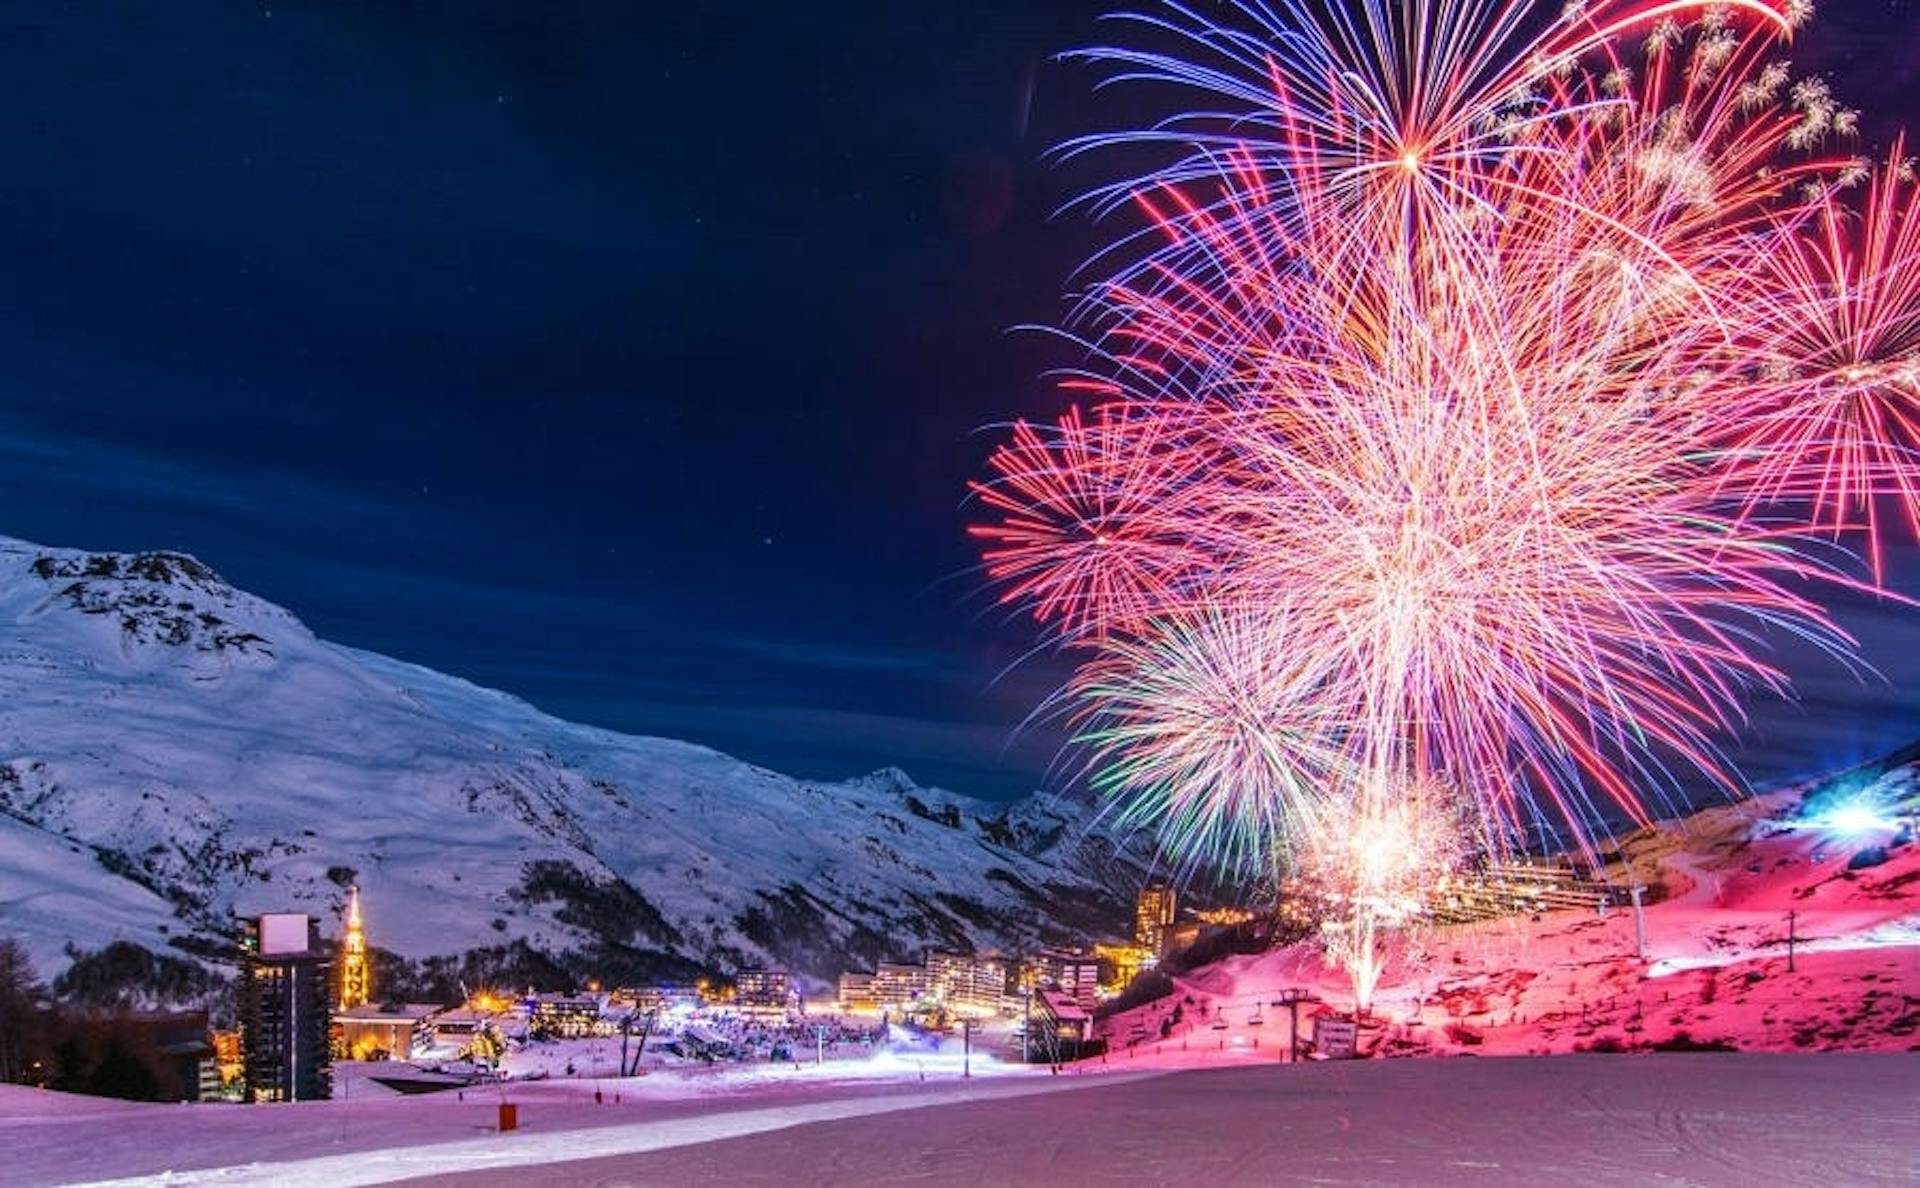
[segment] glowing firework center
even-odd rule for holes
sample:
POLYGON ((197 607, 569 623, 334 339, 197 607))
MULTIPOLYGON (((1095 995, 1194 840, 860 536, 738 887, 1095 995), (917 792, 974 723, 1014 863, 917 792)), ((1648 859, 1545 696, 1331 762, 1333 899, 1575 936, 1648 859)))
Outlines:
POLYGON ((1448 816, 1448 801, 1429 788, 1395 797, 1376 796, 1339 806, 1357 811, 1341 819, 1330 819, 1308 848, 1305 860, 1309 883, 1319 898, 1319 932, 1329 955, 1350 976, 1357 1010, 1367 1011, 1384 969, 1408 930, 1429 920, 1433 897, 1461 858, 1461 838, 1448 816))
POLYGON ((1140 42, 1081 54, 1128 86, 1204 102, 1146 127, 1070 140, 1060 153, 1164 162, 1091 191, 1087 208, 1123 225, 1063 331, 1075 354, 1060 383, 1070 405, 1052 424, 1017 424, 974 490, 985 569, 1080 666, 1066 692, 1093 782, 1183 870, 1205 865, 1246 880, 1305 873, 1322 888, 1328 945, 1365 1005, 1380 975, 1384 947, 1447 870, 1478 854, 1497 859, 1540 821, 1591 852, 1613 818, 1647 822, 1691 776, 1739 789, 1718 748, 1752 691, 1788 688, 1754 641, 1786 631, 1844 658, 1851 648, 1814 593, 1877 587, 1884 539, 1920 524, 1920 219, 1903 145, 1863 160, 1846 143, 1858 119, 1820 79, 1794 79, 1779 50, 1810 10, 1801 2, 1657 3, 1272 6, 1251 0, 1219 28, 1184 6, 1127 19, 1140 42))

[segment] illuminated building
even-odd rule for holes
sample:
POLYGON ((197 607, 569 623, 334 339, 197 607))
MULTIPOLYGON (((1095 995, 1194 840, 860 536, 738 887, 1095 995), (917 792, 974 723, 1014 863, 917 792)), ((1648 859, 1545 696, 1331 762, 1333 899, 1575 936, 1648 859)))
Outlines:
POLYGON ((553 1038, 583 1038, 602 1033, 600 1000, 594 995, 540 994, 528 1000, 527 1004, 530 1027, 537 1035, 553 1038))
POLYGON ((950 1000, 954 997, 956 983, 968 979, 968 972, 972 959, 969 955, 934 950, 926 955, 925 964, 930 991, 950 1000))
MULTIPOLYGON (((1470 923, 1501 917, 1564 909, 1592 911, 1606 905, 1618 905, 1622 891, 1594 881, 1563 860, 1519 858, 1485 864, 1473 869, 1440 874, 1421 891, 1420 917, 1438 924, 1470 923)), ((1305 879, 1289 879, 1280 883, 1276 919, 1285 926, 1312 927, 1319 921, 1325 891, 1305 879)))
POLYGON ((701 1005, 702 997, 699 990, 692 986, 670 985, 654 985, 635 987, 622 987, 610 992, 607 1001, 609 1007, 620 1007, 639 1013, 675 1007, 695 1008, 701 1005))
POLYGON ((1030 957, 1023 970, 1022 985, 1027 988, 1057 990, 1089 1009, 1096 1000, 1099 983, 1099 959, 1096 955, 1064 950, 1043 950, 1030 957))
POLYGON ((472 996, 466 1005, 442 1011, 428 1019, 430 1028, 429 1047, 456 1052, 460 1058, 483 1063, 495 1063, 505 1050, 504 1027, 511 1021, 508 1014, 512 1007, 505 999, 482 991, 472 996))
POLYGON ((431 1018, 432 1044, 436 1047, 457 1049, 467 1045, 491 1020, 497 1012, 493 1009, 485 1009, 472 1004, 443 1011, 431 1018))
POLYGON ((1518 859, 1440 878, 1427 896, 1427 914, 1437 923, 1463 923, 1516 914, 1531 914, 1554 909, 1594 910, 1615 900, 1609 888, 1585 878, 1564 862, 1518 859))
POLYGON ((1113 977, 1101 986, 1105 992, 1116 993, 1123 989, 1144 969, 1152 968, 1157 963, 1157 956, 1154 951, 1139 945, 1120 945, 1098 944, 1095 948, 1095 955, 1103 963, 1111 968, 1113 977))
POLYGON ((1008 965, 998 958, 942 951, 929 952, 924 964, 880 962, 873 973, 850 972, 840 975, 838 1001, 842 1010, 908 1013, 930 1003, 970 1013, 995 1011, 1005 1006, 1008 965))
POLYGON ((946 952, 930 952, 925 963, 930 991, 941 996, 949 1006, 989 1011, 999 1009, 1006 994, 1007 966, 1000 960, 946 952))
POLYGON ((1152 881, 1141 890, 1136 902, 1135 933, 1135 945, 1157 956, 1166 953, 1166 930, 1175 922, 1177 907, 1177 891, 1165 881, 1152 881))
POLYGON ((882 962, 876 966, 873 985, 874 997, 877 1006, 884 1011, 906 1011, 932 992, 932 979, 925 965, 882 962))
POLYGON ((445 1009, 437 1004, 409 1004, 390 1010, 364 1005, 335 1013, 334 1024, 338 1037, 336 1052, 354 1060, 408 1059, 417 1051, 431 1046, 434 1033, 432 1020, 445 1009))
POLYGON ((1030 1019, 1031 1045, 1028 1051, 1036 1058, 1054 1061, 1076 1059, 1081 1053, 1082 1046, 1091 1038, 1093 1021, 1087 1006, 1070 994, 1062 991, 1040 989, 1033 994, 1030 1019))
POLYGON ((793 1005, 793 989, 791 975, 783 970, 750 969, 741 971, 735 978, 735 1000, 737 1008, 743 1013, 764 1015, 785 1014, 793 1005))
POLYGON ((237 1028, 229 1030, 214 1030, 211 1034, 214 1059, 223 1095, 230 1090, 237 1092, 244 1087, 244 1051, 241 1032, 237 1028))
POLYGON ((1313 886, 1306 880, 1296 877, 1281 879, 1277 887, 1275 918, 1280 924, 1292 928, 1317 928, 1318 921, 1317 908, 1318 896, 1313 886))
POLYGON ((1255 917, 1255 913, 1249 909, 1228 907, 1218 907, 1193 913, 1200 921, 1214 926, 1225 927, 1251 922, 1255 917))
POLYGON ((1174 953, 1191 946, 1212 927, 1198 918, 1179 922, 1169 927, 1163 935, 1167 953, 1174 953))
POLYGON ((370 971, 361 913, 358 887, 350 887, 345 925, 345 934, 340 947, 340 990, 337 1007, 342 1011, 364 1006, 369 1002, 371 991, 370 971))
POLYGON ((330 980, 331 955, 320 941, 317 921, 303 914, 265 914, 244 923, 241 970, 237 993, 248 1102, 262 1102, 321 1099, 331 1096, 330 1007, 333 996, 330 980))
POLYGON ((869 1012, 877 1010, 879 1006, 876 993, 876 973, 850 971, 841 974, 838 981, 837 1003, 840 1009, 847 1012, 869 1012))

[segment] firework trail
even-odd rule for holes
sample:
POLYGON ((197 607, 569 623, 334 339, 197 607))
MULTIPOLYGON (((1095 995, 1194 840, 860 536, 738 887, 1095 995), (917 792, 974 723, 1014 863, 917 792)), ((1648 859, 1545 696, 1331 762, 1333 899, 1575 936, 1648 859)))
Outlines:
POLYGON ((1143 130, 1082 138, 1061 153, 1165 162, 1092 191, 1094 210, 1137 220, 1095 261, 1066 333, 1086 354, 1061 382, 1073 405, 1053 426, 1017 425, 974 491, 986 514, 975 528, 989 575, 1083 665, 1066 691, 1095 782, 1177 862, 1260 876, 1327 865, 1327 838, 1390 822, 1437 798, 1472 845, 1415 847, 1428 866, 1513 845, 1544 814, 1589 847, 1611 814, 1640 821, 1691 772, 1739 788, 1715 741, 1740 725, 1746 697, 1789 688, 1760 645, 1786 631, 1846 658, 1851 648, 1814 595, 1826 588, 1877 589, 1886 534, 1920 530, 1920 200, 1900 147, 1876 166, 1851 154, 1855 116, 1818 80, 1794 79, 1778 51, 1809 13, 1801 3, 1596 3, 1557 9, 1474 0, 1316 4, 1238 0, 1218 24, 1179 4, 1125 20, 1143 45, 1085 51, 1114 80, 1198 103, 1143 130))

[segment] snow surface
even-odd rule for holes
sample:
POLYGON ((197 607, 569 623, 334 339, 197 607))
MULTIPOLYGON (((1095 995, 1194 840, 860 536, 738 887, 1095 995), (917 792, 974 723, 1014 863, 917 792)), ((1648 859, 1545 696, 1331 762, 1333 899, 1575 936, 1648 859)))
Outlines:
POLYGON ((264 1106, 143 1104, 111 1101, 0 1085, 0 1139, 11 1151, 2 1180, 9 1185, 63 1184, 124 1178, 129 1183, 324 1185, 375 1183, 439 1171, 507 1166, 638 1150, 867 1112, 892 1111, 993 1095, 1044 1092, 1093 1083, 1089 1078, 1047 1076, 1045 1068, 1004 1064, 977 1054, 965 1079, 958 1053, 920 1057, 885 1055, 873 1060, 725 1066, 695 1074, 546 1080, 491 1085, 425 1096, 402 1096, 370 1082, 378 1066, 346 1066, 336 1097, 331 1101, 264 1106), (505 1100, 519 1107, 520 1130, 503 1136, 496 1131, 498 1105, 505 1100))
POLYGON ((799 781, 682 741, 634 737, 560 721, 513 697, 413 665, 319 640, 289 612, 229 586, 195 560, 178 554, 91 554, 0 539, 0 933, 23 940, 45 976, 59 971, 69 941, 91 948, 122 938, 156 950, 184 936, 217 937, 236 913, 300 910, 333 918, 350 876, 362 886, 371 943, 413 957, 525 939, 555 951, 596 940, 556 902, 525 895, 530 863, 565 862, 602 887, 621 880, 653 910, 622 911, 623 944, 722 965, 782 964, 824 978, 852 960, 914 957, 923 946, 990 947, 1029 940, 1045 920, 1058 940, 1129 916, 1113 890, 1112 848, 1078 810, 1030 801, 1007 807, 917 786, 897 770, 836 784, 799 781))
POLYGON ((1920 1118, 1913 1093, 1920 1057, 1871 1055, 1777 1056, 1680 1054, 1655 1056, 1330 1063, 1171 1074, 1076 1092, 1012 1100, 993 1098, 881 1116, 852 1116, 795 1128, 576 1163, 488 1172, 465 1169, 424 1182, 442 1185, 613 1185, 725 1183, 732 1186, 877 1184, 958 1185, 1192 1184, 1223 1188, 1240 1185, 1726 1185, 1905 1185, 1920 1181, 1920 1118))
POLYGON ((5 1086, 0 1093, 0 1140, 9 1143, 9 1184, 351 1185, 413 1180, 449 1184, 968 1184, 1188 1183, 1709 1185, 1910 1184, 1920 1177, 1919 1056, 1857 1053, 1798 1055, 1685 1054, 1300 1063, 1182 1072, 1126 1073, 1096 1065, 1060 1077, 1026 1070, 998 1079, 959 1080, 956 1073, 860 1086, 796 1071, 688 1099, 678 1081, 548 1082, 508 1090, 521 1110, 521 1130, 494 1132, 495 1091, 268 1107, 160 1106, 97 1102, 5 1086))

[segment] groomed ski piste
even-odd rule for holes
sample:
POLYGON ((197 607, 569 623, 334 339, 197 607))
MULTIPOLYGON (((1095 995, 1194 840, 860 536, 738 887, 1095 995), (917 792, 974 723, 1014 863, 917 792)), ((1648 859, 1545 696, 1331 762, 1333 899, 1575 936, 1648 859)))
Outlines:
POLYGON ((1723 1053, 1251 1064, 1230 1068, 988 1072, 963 1081, 955 1068, 928 1072, 927 1080, 800 1072, 710 1080, 696 1093, 663 1077, 598 1083, 546 1082, 512 1088, 522 1128, 499 1134, 493 1096, 385 1098, 267 1107, 163 1106, 100 1102, 12 1088, 4 1097, 9 1184, 112 1182, 143 1185, 580 1184, 1260 1184, 1308 1182, 1323 1184, 1908 1184, 1920 1176, 1920 1127, 1913 1055, 1846 1052, 1809 1055, 1723 1053))

